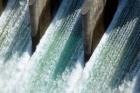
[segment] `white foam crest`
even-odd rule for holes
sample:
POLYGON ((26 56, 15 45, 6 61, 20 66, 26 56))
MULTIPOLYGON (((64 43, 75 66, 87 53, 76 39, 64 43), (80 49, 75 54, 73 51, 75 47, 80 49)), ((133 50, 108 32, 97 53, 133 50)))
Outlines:
POLYGON ((66 87, 66 93, 72 93, 75 87, 76 89, 77 85, 77 84, 80 79, 80 78, 82 74, 84 61, 83 63, 83 53, 82 53, 79 58, 77 62, 76 61, 76 66, 75 67, 71 73, 70 77, 68 79, 68 87, 66 87))

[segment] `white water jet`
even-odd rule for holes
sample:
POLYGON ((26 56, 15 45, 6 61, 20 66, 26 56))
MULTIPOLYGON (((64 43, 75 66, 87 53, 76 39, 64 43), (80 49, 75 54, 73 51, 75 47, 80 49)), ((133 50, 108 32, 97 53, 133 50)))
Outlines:
POLYGON ((36 50, 30 60, 27 69, 26 68, 24 72, 24 76, 21 81, 23 81, 22 82, 19 93, 65 93, 69 93, 74 90, 73 89, 76 84, 77 84, 78 76, 79 78, 83 69, 83 59, 84 61, 83 54, 83 44, 81 24, 81 14, 80 16, 82 0, 63 0, 61 5, 54 19, 48 28, 45 34, 38 45, 36 50), (73 78, 75 74, 76 73, 77 74, 77 78, 73 78))
MULTIPOLYGON (((128 93, 126 87, 121 88, 123 87, 121 86, 129 84, 129 80, 131 83, 131 79, 127 80, 128 76, 132 74, 128 72, 131 71, 131 65, 135 65, 138 63, 135 63, 134 59, 137 54, 139 49, 140 49, 140 33, 139 29, 140 23, 139 25, 140 19, 140 15, 139 13, 140 9, 138 6, 140 5, 140 1, 136 0, 120 0, 119 6, 117 11, 112 22, 107 31, 104 35, 89 61, 84 69, 83 74, 80 80, 79 81, 79 85, 75 88, 74 93, 128 93)), ((136 77, 132 77, 132 79, 134 78, 136 77)))
POLYGON ((6 8, 0 17, 0 52, 0 73, 1 71, 0 78, 0 93, 16 93, 16 85, 18 85, 21 74, 29 59, 31 54, 31 32, 29 22, 28 3, 26 0, 8 0, 8 2, 6 8))

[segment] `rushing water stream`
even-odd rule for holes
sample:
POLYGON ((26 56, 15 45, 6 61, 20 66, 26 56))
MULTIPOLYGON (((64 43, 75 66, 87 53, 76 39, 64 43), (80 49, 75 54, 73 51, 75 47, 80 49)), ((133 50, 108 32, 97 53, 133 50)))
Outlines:
POLYGON ((130 83, 133 82, 134 77, 138 71, 133 71, 135 67, 140 68, 139 64, 138 66, 139 61, 135 61, 135 57, 136 57, 140 49, 140 6, 140 1, 138 0, 120 0, 120 4, 117 11, 112 23, 111 24, 108 30, 104 35, 89 61, 86 65, 80 80, 79 79, 79 83, 78 87, 75 88, 75 93, 132 93, 133 87, 134 86, 130 83))
POLYGON ((72 92, 72 91, 78 80, 80 76, 79 76, 82 71, 83 65, 83 47, 81 23, 81 18, 80 14, 82 2, 82 0, 73 0, 67 1, 69 0, 63 0, 63 1, 54 19, 51 23, 45 34, 38 45, 36 50, 30 60, 27 68, 25 69, 24 76, 22 79, 21 89, 17 92, 20 93, 68 93, 72 92), (79 77, 73 79, 73 74, 79 77))
POLYGON ((21 0, 9 0, 9 1, 6 8, 2 14, 0 18, 0 74, 0 93, 11 93, 14 89, 14 88, 18 81, 19 83, 18 78, 20 77, 26 63, 29 59, 31 54, 31 37, 30 33, 31 33, 29 22, 28 8, 27 1, 21 0))
POLYGON ((138 73, 140 66, 140 26, 140 0, 120 0, 119 6, 114 18, 107 31, 103 36, 99 44, 92 55, 88 63, 84 66, 84 57, 83 36, 82 32, 81 11, 81 7, 84 0, 63 0, 60 6, 56 15, 43 36, 39 43, 35 51, 31 56, 31 45, 32 47, 30 20, 28 6, 28 0, 9 0, 6 8, 3 12, 0 18, 0 83, 0 93, 133 93, 137 93, 139 90, 138 83, 140 75, 136 73, 138 73))

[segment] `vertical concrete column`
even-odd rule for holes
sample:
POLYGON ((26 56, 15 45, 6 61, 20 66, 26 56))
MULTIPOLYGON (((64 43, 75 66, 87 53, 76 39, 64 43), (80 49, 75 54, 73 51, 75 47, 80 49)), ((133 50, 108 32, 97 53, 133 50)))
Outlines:
POLYGON ((0 14, 1 14, 5 7, 7 3, 7 0, 0 0, 0 14))
POLYGON ((50 10, 51 12, 50 5, 50 1, 52 0, 30 0, 30 15, 31 21, 32 35, 33 39, 32 37, 33 45, 33 51, 35 50, 36 46, 38 43, 41 37, 42 37, 46 30, 52 18, 51 19, 51 14, 50 10))
POLYGON ((85 0, 84 5, 83 3, 82 16, 83 31, 84 39, 85 55, 85 60, 87 61, 90 57, 93 51, 100 39, 103 33, 105 32, 103 20, 103 11, 106 4, 106 1, 108 0, 85 0))

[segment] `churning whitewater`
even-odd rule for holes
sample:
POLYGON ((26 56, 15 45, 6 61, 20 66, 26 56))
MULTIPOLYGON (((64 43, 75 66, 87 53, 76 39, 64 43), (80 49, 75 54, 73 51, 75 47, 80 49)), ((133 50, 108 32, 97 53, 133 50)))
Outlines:
POLYGON ((80 12, 81 10, 82 0, 70 0, 72 1, 67 0, 63 0, 63 1, 54 19, 51 23, 43 37, 38 45, 36 50, 28 63, 29 63, 23 74, 24 74, 24 77, 22 78, 21 89, 17 92, 20 93, 59 93, 71 93, 75 87, 74 87, 79 79, 83 69, 83 63, 84 59, 83 46, 81 17, 80 12), (73 79, 73 75, 75 75, 78 77, 74 78, 73 79))
POLYGON ((0 73, 1 71, 0 78, 0 93, 16 93, 16 85, 18 85, 19 81, 19 79, 23 70, 27 63, 25 63, 29 60, 31 53, 31 31, 29 23, 29 19, 28 2, 25 0, 9 0, 6 8, 2 14, 0 18, 0 42, 1 40, 0 45, 0 73))
POLYGON ((92 55, 88 62, 87 62, 85 66, 84 59, 84 43, 81 12, 83 0, 62 0, 59 8, 54 18, 47 29, 36 48, 36 49, 32 54, 32 44, 31 25, 29 7, 29 0, 8 0, 7 6, 0 17, 0 73, 0 93, 139 93, 140 70, 140 18, 140 0, 119 0, 119 5, 117 10, 112 21, 92 55))
POLYGON ((139 51, 140 47, 140 33, 139 29, 140 25, 140 13, 139 15, 140 10, 139 5, 140 7, 140 1, 138 0, 120 0, 119 6, 117 11, 111 24, 107 31, 104 35, 99 44, 95 50, 89 61, 86 65, 83 72, 80 80, 79 81, 79 85, 76 86, 78 87, 74 89, 75 93, 133 93, 135 79, 139 69, 140 67, 138 63, 139 63, 139 61, 135 61, 135 57, 136 57, 139 51))

